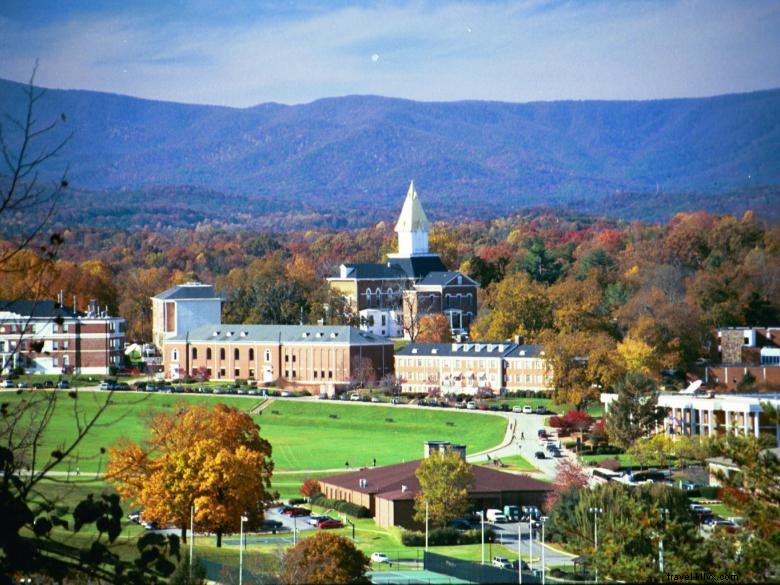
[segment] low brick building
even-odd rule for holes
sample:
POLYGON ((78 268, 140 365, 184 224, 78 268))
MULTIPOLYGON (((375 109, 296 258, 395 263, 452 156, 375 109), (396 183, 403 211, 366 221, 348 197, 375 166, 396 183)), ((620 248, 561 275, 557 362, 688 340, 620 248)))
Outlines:
MULTIPOLYGON (((362 469, 332 476, 318 480, 324 495, 331 499, 351 502, 368 508, 378 525, 384 527, 397 526, 409 529, 418 529, 423 526, 414 520, 414 499, 421 489, 415 473, 422 460, 416 460, 382 467, 362 469)), ((534 505, 541 507, 548 493, 553 489, 551 484, 530 477, 524 474, 514 474, 476 465, 471 465, 475 483, 469 493, 469 499, 475 511, 491 508, 501 508, 505 505, 534 505)), ((436 442, 436 448, 447 448, 449 444, 436 442)))
POLYGON ((200 327, 166 340, 163 349, 163 362, 166 377, 173 379, 203 371, 212 379, 221 380, 249 379, 264 383, 278 383, 331 392, 339 386, 355 382, 371 383, 393 372, 393 344, 385 338, 347 326, 214 324, 200 327))

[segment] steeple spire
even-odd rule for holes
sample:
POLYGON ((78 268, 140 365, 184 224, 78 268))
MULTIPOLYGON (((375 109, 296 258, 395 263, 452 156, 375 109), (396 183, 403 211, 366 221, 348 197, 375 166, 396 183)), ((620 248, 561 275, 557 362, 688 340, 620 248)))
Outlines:
POLYGON ((430 227, 428 220, 416 191, 412 179, 395 229, 398 234, 399 241, 398 256, 406 257, 421 254, 428 254, 428 234, 430 227))

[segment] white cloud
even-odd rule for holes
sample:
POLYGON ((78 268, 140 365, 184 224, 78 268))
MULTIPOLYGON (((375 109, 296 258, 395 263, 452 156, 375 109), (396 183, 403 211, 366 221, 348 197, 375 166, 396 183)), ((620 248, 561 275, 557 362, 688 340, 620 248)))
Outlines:
POLYGON ((550 2, 526 1, 445 4, 418 2, 356 6, 292 17, 245 19, 230 24, 193 19, 179 20, 129 11, 76 18, 39 27, 23 27, 7 18, 0 18, 0 76, 26 80, 33 58, 40 57, 39 82, 44 85, 109 91, 157 99, 246 106, 266 101, 297 103, 333 95, 370 93, 424 100, 484 99, 516 101, 560 99, 635 99, 713 94, 780 86, 780 41, 774 31, 780 30, 780 10, 771 1, 735 2, 725 0, 645 2, 550 2))

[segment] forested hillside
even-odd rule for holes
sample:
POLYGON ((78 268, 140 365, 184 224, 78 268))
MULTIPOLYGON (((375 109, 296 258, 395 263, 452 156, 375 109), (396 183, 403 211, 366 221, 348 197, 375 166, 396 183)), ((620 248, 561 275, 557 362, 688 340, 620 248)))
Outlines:
MULTIPOLYGON (((675 212, 702 209, 737 214, 753 208, 769 219, 776 219, 780 180, 780 90, 707 98, 633 102, 557 102, 520 104, 491 102, 424 103, 371 96, 332 98, 294 106, 267 104, 245 109, 165 103, 94 92, 49 90, 37 105, 36 116, 43 121, 65 115, 62 132, 74 134, 60 158, 60 168, 67 166, 73 195, 64 218, 70 223, 111 227, 134 225, 186 226, 201 222, 250 227, 277 225, 290 229, 318 226, 369 225, 394 213, 410 179, 414 177, 429 209, 440 219, 502 217, 535 206, 566 207, 630 218, 668 220, 675 212)), ((20 85, 0 79, 0 111, 20 117, 24 101, 20 85)), ((7 139, 14 142, 13 125, 4 124, 7 139)))

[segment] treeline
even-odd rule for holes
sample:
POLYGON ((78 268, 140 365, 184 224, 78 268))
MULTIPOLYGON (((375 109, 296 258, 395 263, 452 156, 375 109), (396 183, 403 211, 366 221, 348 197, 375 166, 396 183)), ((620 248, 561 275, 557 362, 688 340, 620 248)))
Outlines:
MULTIPOLYGON (((449 267, 463 271, 481 283, 480 315, 470 335, 478 339, 506 339, 517 334, 555 349, 560 361, 588 354, 589 383, 607 385, 623 370, 637 370, 655 374, 662 368, 683 368, 715 351, 710 331, 721 325, 780 325, 780 227, 765 224, 749 212, 742 217, 714 216, 704 212, 678 214, 666 225, 618 221, 573 214, 561 215, 539 210, 532 214, 487 221, 435 224, 429 243, 449 267)), ((62 289, 68 305, 76 294, 78 308, 84 309, 91 297, 128 320, 128 340, 151 339, 151 296, 175 284, 193 280, 214 283, 226 299, 224 320, 238 322, 355 322, 324 279, 337 274, 341 262, 378 262, 397 247, 392 224, 381 222, 374 227, 352 231, 313 229, 281 233, 218 229, 212 226, 175 230, 107 230, 92 228, 65 230, 55 265, 40 288, 51 299, 62 289)), ((21 269, 41 261, 32 250, 15 257, 16 268, 0 275, 5 298, 31 287, 23 280, 37 271, 21 269)))

